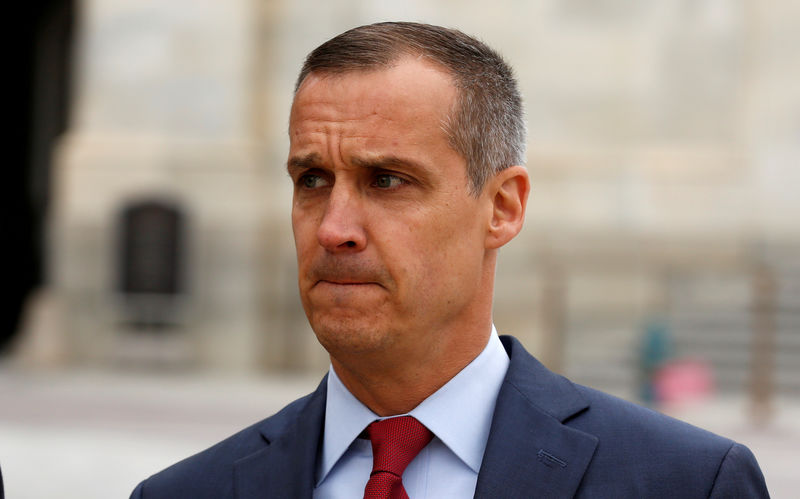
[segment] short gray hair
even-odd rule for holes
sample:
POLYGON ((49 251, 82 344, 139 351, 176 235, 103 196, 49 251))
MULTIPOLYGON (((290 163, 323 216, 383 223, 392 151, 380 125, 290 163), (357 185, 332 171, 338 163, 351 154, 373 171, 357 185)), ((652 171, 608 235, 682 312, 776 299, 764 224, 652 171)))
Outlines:
POLYGON ((405 55, 421 55, 444 68, 451 76, 458 91, 455 106, 442 125, 451 145, 465 160, 472 194, 478 195, 490 177, 509 166, 524 164, 526 132, 521 98, 513 71, 499 54, 482 42, 457 30, 424 24, 407 22, 385 22, 358 27, 347 31, 325 42, 309 54, 304 63, 295 86, 295 92, 311 73, 341 73, 387 67, 405 55))

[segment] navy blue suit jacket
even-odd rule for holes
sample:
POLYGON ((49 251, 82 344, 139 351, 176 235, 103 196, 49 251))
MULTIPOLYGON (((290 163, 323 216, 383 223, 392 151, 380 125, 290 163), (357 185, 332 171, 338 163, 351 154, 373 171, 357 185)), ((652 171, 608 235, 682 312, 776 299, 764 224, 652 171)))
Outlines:
MULTIPOLYGON (((511 361, 497 401, 489 438, 477 483, 475 498, 506 498, 753 498, 768 497, 764 478, 752 453, 740 444, 644 408, 572 382, 547 370, 512 337, 501 337, 511 361)), ((314 473, 324 418, 326 387, 324 379, 315 392, 290 404, 279 413, 244 430, 202 452, 176 464, 138 484, 131 499, 200 499, 311 498, 314 484, 314 473)))

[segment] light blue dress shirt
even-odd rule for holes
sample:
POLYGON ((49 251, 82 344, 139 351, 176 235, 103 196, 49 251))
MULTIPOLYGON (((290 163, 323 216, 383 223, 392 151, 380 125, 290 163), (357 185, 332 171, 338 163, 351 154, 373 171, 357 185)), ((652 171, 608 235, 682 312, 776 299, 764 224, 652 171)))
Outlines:
MULTIPOLYGON (((509 359, 492 325, 492 332, 485 348, 475 359, 447 383, 421 403, 409 413, 434 433, 435 437, 409 465, 403 475, 403 482, 410 499, 466 498, 474 495, 478 475, 489 434, 497 396, 509 365, 509 359)), ((363 492, 372 468, 372 453, 370 440, 357 438, 368 424, 380 418, 350 393, 331 367, 328 375, 324 438, 316 475, 315 499, 335 499, 363 497, 363 492)))

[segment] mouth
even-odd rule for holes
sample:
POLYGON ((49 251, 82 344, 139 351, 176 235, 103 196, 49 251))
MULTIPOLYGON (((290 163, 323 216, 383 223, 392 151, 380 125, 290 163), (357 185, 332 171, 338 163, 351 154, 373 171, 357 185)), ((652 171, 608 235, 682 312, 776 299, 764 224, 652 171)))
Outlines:
POLYGON ((330 280, 324 279, 320 279, 315 285, 323 284, 341 286, 360 286, 375 285, 379 285, 378 283, 369 281, 361 281, 344 279, 330 280))
POLYGON ((312 288, 326 288, 340 291, 376 288, 390 289, 392 285, 391 275, 380 265, 368 261, 340 258, 326 257, 318 262, 313 262, 308 268, 300 269, 301 280, 312 288))

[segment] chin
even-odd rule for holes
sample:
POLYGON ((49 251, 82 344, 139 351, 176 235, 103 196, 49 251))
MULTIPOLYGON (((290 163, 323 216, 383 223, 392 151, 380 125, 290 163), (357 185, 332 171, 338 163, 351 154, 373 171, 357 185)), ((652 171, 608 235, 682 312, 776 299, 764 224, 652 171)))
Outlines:
POLYGON ((319 342, 332 356, 337 357, 337 353, 360 354, 383 349, 390 343, 391 335, 387 331, 385 326, 381 327, 368 321, 364 321, 362 316, 359 320, 355 319, 311 320, 312 328, 319 342))

